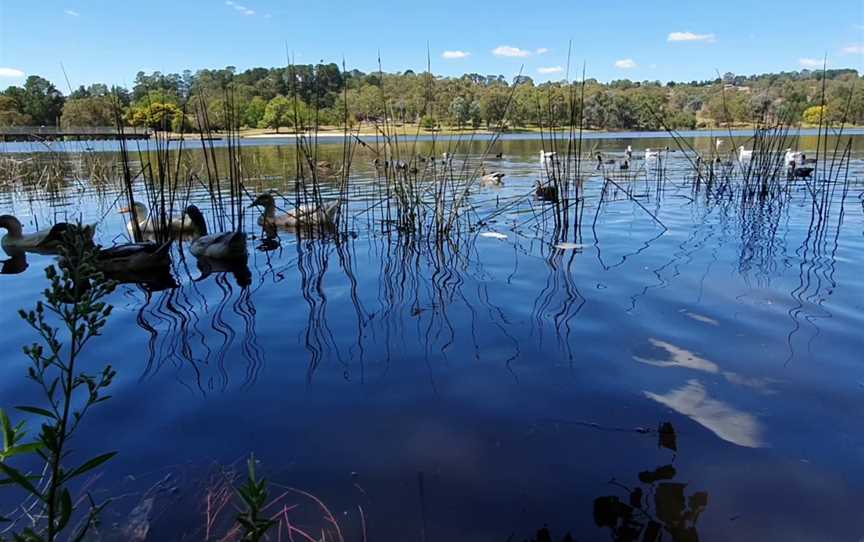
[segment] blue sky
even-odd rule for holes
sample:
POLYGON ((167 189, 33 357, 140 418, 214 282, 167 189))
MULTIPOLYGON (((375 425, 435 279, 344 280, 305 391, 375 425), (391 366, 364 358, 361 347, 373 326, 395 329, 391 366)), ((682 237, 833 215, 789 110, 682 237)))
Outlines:
POLYGON ((379 50, 384 71, 424 70, 427 40, 431 51, 433 72, 448 76, 471 72, 514 76, 524 64, 524 73, 538 81, 563 78, 567 63, 568 41, 572 40, 572 72, 578 71, 586 60, 588 76, 605 81, 618 78, 673 80, 710 79, 718 71, 748 74, 815 67, 826 53, 830 67, 864 68, 864 0, 833 0, 825 4, 799 1, 727 0, 723 2, 680 1, 628 2, 619 0, 550 2, 446 0, 415 5, 389 0, 374 2, 334 0, 150 0, 143 2, 96 0, 0 0, 0 88, 22 82, 30 73, 45 76, 67 91, 60 63, 64 65, 72 86, 94 82, 131 85, 137 70, 169 72, 234 65, 239 69, 285 65, 285 44, 299 63, 332 61, 365 71, 375 71, 379 50))

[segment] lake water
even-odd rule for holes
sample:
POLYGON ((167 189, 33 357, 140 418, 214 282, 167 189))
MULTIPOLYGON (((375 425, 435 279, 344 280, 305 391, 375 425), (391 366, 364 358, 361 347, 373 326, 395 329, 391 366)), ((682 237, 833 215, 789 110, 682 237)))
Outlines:
MULTIPOLYGON (((831 186, 797 181, 775 201, 743 203, 734 187, 725 192, 694 191, 690 162, 681 151, 667 154, 663 179, 638 161, 601 195, 602 180, 587 163, 581 236, 556 249, 548 206, 531 198, 542 141, 535 137, 500 140, 485 168, 506 173, 504 187, 471 190, 475 228, 447 247, 385 227, 381 212, 366 210, 383 188, 363 148, 354 157, 347 237, 302 239, 283 231, 275 251, 251 250, 247 272, 204 274, 185 250, 174 248, 174 289, 123 283, 110 298, 116 308, 102 337, 90 345, 85 362, 97 368, 108 361, 119 370, 110 401, 90 413, 75 442, 75 457, 118 450, 91 489, 115 497, 105 527, 127 523, 131 509, 149 497, 150 540, 203 539, 207 488, 216 465, 239 465, 253 451, 269 481, 313 494, 330 508, 345 540, 368 540, 481 541, 525 540, 545 525, 559 538, 569 531, 578 540, 636 540, 658 528, 666 540, 859 540, 864 534, 860 505, 864 491, 864 137, 855 135, 847 175, 831 186)), ((98 223, 97 240, 106 246, 126 238, 119 184, 79 178, 58 184, 22 179, 0 183, 0 214, 16 214, 28 230, 66 218, 98 223)), ((54 258, 28 254, 26 261, 7 262, 0 280, 0 407, 31 403, 37 396, 19 347, 35 339, 16 311, 34 305, 46 283, 43 270, 54 258)), ((270 141, 243 148, 249 190, 291 192, 295 155, 293 141, 270 141)), ((293 493, 283 498, 300 525, 335 541, 334 527, 304 495, 293 493)), ((620 161, 625 146, 662 148, 674 141, 641 137, 596 138, 584 144, 620 161)), ((456 152, 456 163, 483 153, 487 141, 418 142, 419 153, 456 152)), ((60 145, 79 173, 89 158, 113 159, 108 143, 60 145)), ((2 158, 46 160, 20 153, 38 148, 8 143, 2 158)), ((342 144, 321 142, 321 159, 340 161, 342 144)), ((709 153, 714 138, 688 134, 687 144, 709 153)), ((210 196, 194 185, 189 199, 210 213, 210 196)), ((802 136, 793 143, 815 156, 816 136, 802 136)), ((201 159, 197 144, 183 150, 189 160, 201 159)), ((4 488, 0 503, 15 502, 4 488)), ((325 184, 325 199, 337 190, 325 184)))

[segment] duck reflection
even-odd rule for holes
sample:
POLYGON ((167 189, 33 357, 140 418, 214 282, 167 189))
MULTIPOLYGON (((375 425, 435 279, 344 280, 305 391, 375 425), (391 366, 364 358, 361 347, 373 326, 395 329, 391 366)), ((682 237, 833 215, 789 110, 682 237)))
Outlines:
POLYGON ((687 483, 676 481, 677 471, 674 466, 677 441, 674 428, 671 423, 663 423, 658 430, 658 445, 673 452, 671 463, 638 473, 638 485, 629 488, 613 480, 613 484, 626 493, 626 497, 616 495, 602 496, 594 499, 593 515, 596 526, 609 529, 615 542, 671 540, 675 542, 697 542, 699 538, 696 526, 699 518, 708 505, 708 492, 697 491, 687 495, 687 483))
POLYGON ((28 268, 28 264, 25 251, 4 247, 4 253, 10 257, 1 261, 0 262, 0 274, 9 275, 19 274, 24 272, 28 268))
POLYGON ((219 274, 232 275, 237 285, 242 288, 250 286, 252 282, 252 274, 245 257, 241 260, 223 260, 201 257, 196 259, 197 267, 201 274, 195 281, 197 282, 204 281, 215 273, 219 274))
POLYGON ((194 259, 199 275, 185 266, 188 261, 180 259, 171 271, 177 278, 172 287, 163 291, 145 290, 143 301, 137 312, 136 324, 148 334, 147 349, 148 355, 142 378, 149 378, 172 366, 177 371, 179 381, 191 391, 205 395, 213 391, 226 391, 230 386, 234 372, 242 373, 242 387, 254 383, 264 362, 264 351, 258 344, 255 319, 256 312, 251 295, 252 274, 245 259, 229 261, 201 257, 194 259), (233 364, 234 359, 242 360, 239 365, 233 364))

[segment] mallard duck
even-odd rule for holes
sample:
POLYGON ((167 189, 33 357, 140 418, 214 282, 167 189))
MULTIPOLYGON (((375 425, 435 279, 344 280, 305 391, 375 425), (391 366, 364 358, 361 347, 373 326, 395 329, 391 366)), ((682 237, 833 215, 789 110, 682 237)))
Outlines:
POLYGON ((202 213, 195 205, 191 205, 186 208, 186 215, 194 226, 197 237, 190 244, 190 253, 199 258, 207 258, 216 260, 229 259, 241 259, 247 257, 246 240, 246 234, 242 232, 229 232, 217 234, 208 234, 206 222, 202 213))
POLYGON ((535 183, 535 197, 538 199, 543 201, 554 202, 558 202, 558 189, 553 185, 543 185, 538 179, 535 183))
POLYGON ((264 226, 272 226, 289 228, 301 226, 328 226, 333 225, 339 205, 338 200, 320 205, 314 203, 302 204, 295 208, 294 212, 277 215, 275 200, 271 194, 261 194, 250 206, 261 206, 265 210, 258 220, 258 224, 264 226))
MULTIPOLYGON (((140 233, 146 235, 151 235, 155 233, 158 227, 158 222, 150 214, 147 206, 139 202, 135 202, 132 208, 128 207, 122 207, 119 212, 124 214, 128 213, 132 215, 131 219, 127 224, 127 229, 132 236, 135 232, 135 220, 137 220, 140 233)), ((180 234, 189 233, 195 233, 195 227, 184 215, 183 217, 170 219, 168 225, 170 233, 180 234)))
POLYGON ((503 179, 505 175, 503 172, 494 172, 486 174, 484 170, 481 179, 481 184, 488 186, 503 186, 503 179))
POLYGON ((115 273, 129 271, 143 271, 170 266, 170 241, 160 245, 153 243, 130 243, 114 246, 107 249, 100 249, 97 254, 96 263, 100 270, 109 273, 115 273))
MULTIPOLYGON (((23 233, 23 227, 19 220, 11 215, 1 215, 0 220, 0 228, 4 228, 9 232, 0 239, 0 244, 4 249, 8 248, 36 252, 50 253, 58 251, 63 240, 64 233, 73 225, 65 222, 58 223, 50 228, 27 234, 23 233)), ((95 232, 95 225, 84 226, 84 232, 91 240, 95 232)))

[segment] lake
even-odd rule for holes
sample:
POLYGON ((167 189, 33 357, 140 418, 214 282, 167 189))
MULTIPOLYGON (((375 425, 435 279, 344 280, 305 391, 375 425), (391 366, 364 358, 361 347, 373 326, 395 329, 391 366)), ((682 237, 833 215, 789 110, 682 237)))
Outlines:
MULTIPOLYGON (((75 458, 115 449, 119 453, 87 487, 102 498, 114 497, 104 522, 106 536, 136 518, 146 517, 150 540, 204 539, 210 502, 230 466, 240 470, 252 451, 294 523, 329 540, 525 541, 546 525, 558 540, 569 532, 578 540, 632 540, 662 530, 664 540, 856 540, 864 535, 864 430, 864 135, 851 135, 851 153, 835 183, 795 180, 769 201, 741 198, 740 175, 712 188, 694 189, 693 152, 711 153, 719 136, 730 151, 748 135, 685 133, 685 153, 673 139, 650 134, 594 135, 584 142, 581 227, 571 223, 562 238, 548 204, 532 198, 534 181, 542 176, 537 154, 550 143, 537 136, 510 136, 493 143, 484 169, 504 172, 504 187, 471 187, 469 224, 452 242, 436 242, 431 233, 401 231, 377 202, 387 190, 367 148, 358 147, 352 165, 345 235, 304 237, 280 231, 278 246, 261 241, 254 208, 245 215, 251 250, 247 269, 203 270, 182 246, 174 246, 171 283, 120 284, 109 300, 116 307, 102 336, 87 347, 86 364, 116 366, 110 401, 91 412, 74 440, 75 458), (664 150, 662 169, 634 160, 620 171, 626 146, 664 150), (595 170, 595 151, 616 162, 595 170)), ((0 214, 15 214, 28 232, 61 219, 96 223, 99 244, 126 242, 122 188, 115 175, 116 143, 66 143, 49 158, 37 144, 6 144, 0 160, 68 161, 65 182, 32 177, 0 180, 0 214), (99 180, 88 178, 93 160, 109 165, 99 180)), ((47 283, 43 271, 55 258, 30 254, 4 264, 0 310, 0 406, 7 408, 39 400, 20 347, 36 339, 16 310, 33 307, 47 283)), ((275 190, 291 198, 297 157, 293 140, 266 140, 242 146, 247 191, 275 190)), ((477 169, 489 139, 464 137, 404 144, 422 155, 456 154, 453 169, 477 169)), ((189 199, 208 214, 214 209, 203 182, 188 184, 189 199)), ((320 160, 342 161, 342 142, 321 140, 320 160)), ((793 135, 795 147, 816 156, 816 135, 793 135)), ((202 162, 200 143, 186 143, 181 160, 202 162)), ((323 182, 323 198, 337 197, 337 184, 323 182)), ((17 501, 0 491, 2 513, 17 501)))

